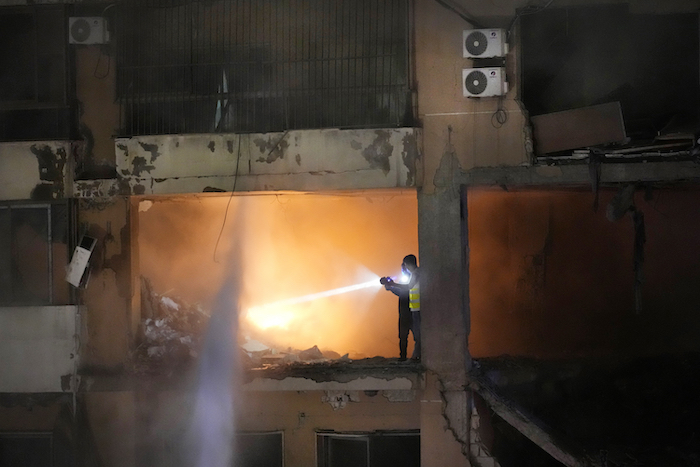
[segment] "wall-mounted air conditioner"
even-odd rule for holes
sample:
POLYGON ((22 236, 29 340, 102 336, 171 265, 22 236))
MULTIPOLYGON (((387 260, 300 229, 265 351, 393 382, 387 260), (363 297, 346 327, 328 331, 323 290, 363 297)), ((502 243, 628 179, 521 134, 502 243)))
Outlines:
POLYGON ((100 17, 69 17, 69 44, 103 44, 109 41, 109 36, 104 18, 100 17))
POLYGON ((506 41, 506 33, 504 29, 472 29, 463 31, 463 58, 483 58, 504 57, 508 52, 508 45, 506 41))
POLYGON ((505 68, 497 67, 492 68, 471 68, 463 69, 462 78, 463 95, 466 97, 484 97, 501 96, 506 94, 508 90, 508 84, 506 80, 505 68))

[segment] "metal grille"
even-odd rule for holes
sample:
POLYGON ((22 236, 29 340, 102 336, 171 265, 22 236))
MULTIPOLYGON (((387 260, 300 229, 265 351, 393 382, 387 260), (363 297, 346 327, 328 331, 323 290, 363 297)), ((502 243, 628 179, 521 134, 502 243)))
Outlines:
POLYGON ((70 106, 67 40, 65 26, 67 5, 32 5, 0 8, 0 141, 67 139, 71 136, 73 114, 70 106))
POLYGON ((61 305, 73 302, 69 287, 65 279, 65 270, 68 260, 71 231, 71 208, 68 202, 54 202, 50 204, 34 204, 6 203, 0 204, 0 306, 53 305, 61 305))
POLYGON ((118 62, 118 94, 122 107, 122 132, 123 136, 151 134, 229 132, 263 132, 310 128, 407 126, 412 123, 411 93, 408 73, 409 21, 408 0, 231 0, 188 2, 177 0, 128 0, 120 5, 117 24, 118 62))

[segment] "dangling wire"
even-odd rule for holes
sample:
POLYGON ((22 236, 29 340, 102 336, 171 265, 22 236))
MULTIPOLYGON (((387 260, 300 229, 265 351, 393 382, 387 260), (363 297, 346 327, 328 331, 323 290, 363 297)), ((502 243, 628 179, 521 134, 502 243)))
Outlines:
POLYGON ((214 262, 218 263, 216 258, 216 254, 218 247, 224 228, 227 219, 227 215, 229 210, 230 204, 234 194, 239 173, 239 165, 241 153, 241 143, 242 135, 238 134, 238 142, 237 155, 236 168, 234 178, 234 182, 232 190, 227 203, 224 217, 220 231, 218 235, 214 250, 213 257, 214 262))
POLYGON ((515 24, 520 17, 533 14, 538 13, 546 9, 552 4, 554 0, 550 0, 544 5, 540 6, 529 4, 522 8, 517 10, 516 14, 511 21, 506 32, 507 40, 509 40, 513 28, 515 24))
POLYGON ((497 109, 492 116, 491 121, 492 126, 497 129, 502 127, 506 123, 508 119, 508 115, 503 105, 504 96, 499 96, 498 101, 498 105, 497 109))

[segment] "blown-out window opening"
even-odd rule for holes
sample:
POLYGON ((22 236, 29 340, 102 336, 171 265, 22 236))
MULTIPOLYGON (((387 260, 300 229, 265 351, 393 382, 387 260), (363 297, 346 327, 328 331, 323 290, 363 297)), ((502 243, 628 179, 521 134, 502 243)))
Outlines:
POLYGON ((412 114, 408 67, 408 0, 223 0, 212 2, 175 2, 171 0, 128 1, 120 4, 116 34, 118 54, 118 95, 122 108, 121 135, 224 132, 265 132, 295 129, 338 127, 389 127, 411 125, 412 114))
POLYGON ((0 204, 0 306, 59 305, 70 304, 75 300, 65 279, 65 268, 68 263, 72 232, 71 223, 72 216, 70 203, 57 202, 42 204, 29 203, 25 204, 11 203, 0 204))

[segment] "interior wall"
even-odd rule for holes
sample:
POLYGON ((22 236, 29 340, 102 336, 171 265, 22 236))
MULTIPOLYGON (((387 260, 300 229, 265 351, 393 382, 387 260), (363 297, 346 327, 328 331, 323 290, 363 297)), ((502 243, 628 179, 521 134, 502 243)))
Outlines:
POLYGON ((601 190, 599 212, 592 211, 594 195, 588 191, 564 190, 517 191, 471 190, 469 200, 470 279, 471 319, 470 351, 474 357, 510 355, 559 358, 583 356, 635 356, 699 350, 700 317, 697 313, 700 294, 697 284, 700 277, 700 249, 695 237, 700 226, 699 191, 690 189, 664 188, 648 192, 638 191, 635 198, 636 208, 644 213, 646 230, 645 259, 643 264, 642 311, 635 313, 633 256, 635 233, 630 213, 613 223, 606 218, 606 208, 615 194, 613 190, 601 190))
POLYGON ((124 197, 116 197, 108 200, 82 200, 79 205, 79 234, 87 234, 97 240, 91 256, 89 268, 90 276, 86 287, 80 292, 86 311, 82 317, 81 344, 81 367, 100 371, 104 370, 111 371, 123 369, 129 358, 129 353, 132 337, 130 325, 132 291, 131 276, 131 242, 129 220, 129 199, 124 197))
POLYGON ((347 194, 275 194, 248 196, 209 196, 144 199, 139 206, 139 236, 140 274, 150 280, 156 293, 177 297, 210 310, 220 287, 230 273, 242 280, 241 321, 244 336, 285 351, 289 347, 301 350, 317 345, 322 351, 333 351, 341 355, 349 353, 351 358, 398 356, 398 298, 380 286, 378 277, 399 275, 402 258, 409 253, 417 254, 417 201, 414 191, 369 191, 347 194), (256 312, 251 308, 368 282, 368 288, 293 304, 285 304, 256 312), (232 256, 243 259, 233 263, 232 256))

